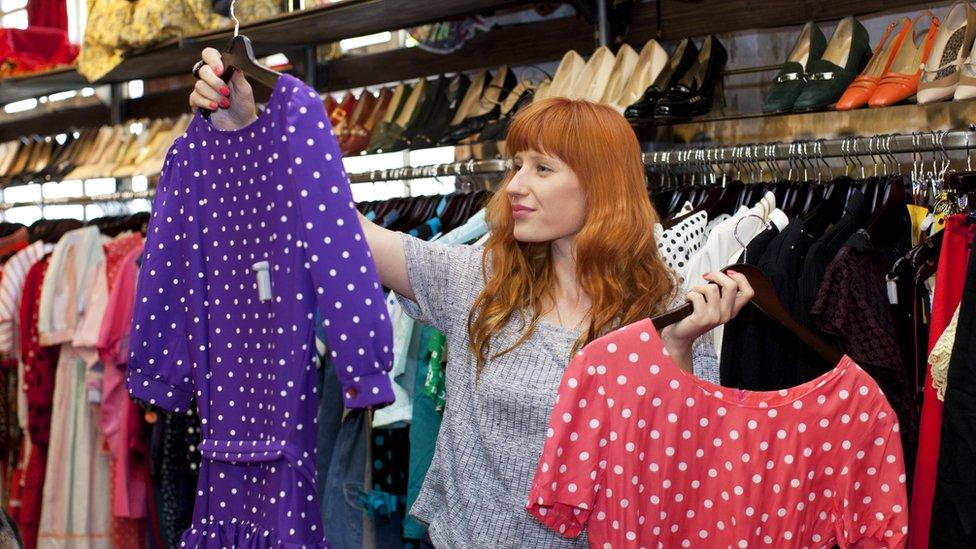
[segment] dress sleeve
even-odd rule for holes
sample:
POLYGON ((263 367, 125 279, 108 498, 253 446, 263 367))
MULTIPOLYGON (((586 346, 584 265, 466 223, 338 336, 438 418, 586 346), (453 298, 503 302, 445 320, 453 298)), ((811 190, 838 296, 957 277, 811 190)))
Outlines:
POLYGON ((397 296, 407 313, 416 320, 432 326, 445 333, 450 333, 452 328, 466 325, 467 317, 474 300, 485 282, 481 269, 482 249, 464 245, 448 245, 435 242, 429 242, 404 234, 402 237, 409 281, 417 301, 412 301, 402 296, 397 296))
POLYGON ((838 537, 846 540, 849 547, 862 548, 900 548, 906 546, 908 525, 906 474, 899 427, 895 414, 887 404, 877 414, 877 426, 861 445, 848 475, 843 520, 843 532, 838 532, 838 537))
POLYGON ((179 149, 174 145, 169 154, 158 184, 148 228, 142 263, 138 278, 131 331, 126 385, 132 397, 174 412, 187 411, 192 399, 192 365, 188 345, 187 311, 185 290, 188 286, 180 246, 185 236, 181 212, 180 181, 174 165, 179 149))
POLYGON ((392 328, 375 264, 360 225, 338 144, 317 94, 312 98, 300 90, 289 106, 288 120, 290 124, 284 135, 291 163, 289 168, 298 194, 296 200, 305 231, 301 238, 306 260, 316 294, 316 303, 325 329, 326 341, 336 373, 342 385, 345 404, 348 408, 362 408, 389 404, 395 399, 388 373, 392 367, 393 353, 392 328))
POLYGON ((573 359, 561 382, 542 454, 532 484, 526 508, 531 515, 548 528, 567 537, 577 537, 584 527, 594 506, 602 482, 604 470, 600 465, 604 458, 603 450, 607 445, 602 434, 609 430, 608 408, 602 398, 592 398, 588 403, 585 398, 597 395, 600 382, 598 376, 593 374, 593 363, 585 349, 573 359))

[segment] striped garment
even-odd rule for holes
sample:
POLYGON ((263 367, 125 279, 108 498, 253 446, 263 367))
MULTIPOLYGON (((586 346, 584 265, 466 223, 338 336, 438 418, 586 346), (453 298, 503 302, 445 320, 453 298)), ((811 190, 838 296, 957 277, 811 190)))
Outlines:
POLYGON ((39 241, 29 245, 12 256, 3 266, 4 275, 0 284, 0 354, 7 357, 17 356, 17 334, 19 311, 24 282, 29 269, 48 252, 53 249, 52 245, 39 241))

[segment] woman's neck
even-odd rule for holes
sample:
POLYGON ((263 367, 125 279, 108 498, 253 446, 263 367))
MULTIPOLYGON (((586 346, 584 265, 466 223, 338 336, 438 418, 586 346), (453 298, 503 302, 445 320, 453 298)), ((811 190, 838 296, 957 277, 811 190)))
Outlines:
POLYGON ((578 282, 575 249, 575 244, 570 238, 554 241, 551 245, 551 255, 555 280, 555 286, 552 291, 553 303, 548 307, 545 315, 548 321, 569 328, 577 328, 587 320, 590 307, 590 300, 578 282))

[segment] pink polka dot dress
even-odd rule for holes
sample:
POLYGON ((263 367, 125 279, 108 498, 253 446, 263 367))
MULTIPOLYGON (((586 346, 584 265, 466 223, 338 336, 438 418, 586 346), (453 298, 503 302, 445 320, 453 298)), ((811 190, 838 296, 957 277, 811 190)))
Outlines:
POLYGON ((591 547, 774 547, 778 548, 903 547, 907 532, 906 478, 896 416, 875 381, 847 357, 821 377, 787 391, 753 392, 723 388, 685 373, 669 357, 650 320, 640 321, 590 343, 574 358, 562 381, 547 438, 529 496, 527 511, 545 526, 573 538, 586 527, 591 547))
POLYGON ((184 547, 326 547, 315 488, 316 382, 315 317, 321 316, 347 407, 379 406, 394 400, 387 373, 392 365, 392 332, 375 266, 361 231, 338 146, 317 93, 286 74, 279 79, 267 107, 252 124, 235 131, 220 131, 198 113, 169 151, 157 190, 139 275, 126 383, 133 397, 173 411, 186 411, 194 399, 201 419, 201 465, 192 526, 182 536, 184 547), (267 261, 271 295, 261 296, 255 263, 267 261))

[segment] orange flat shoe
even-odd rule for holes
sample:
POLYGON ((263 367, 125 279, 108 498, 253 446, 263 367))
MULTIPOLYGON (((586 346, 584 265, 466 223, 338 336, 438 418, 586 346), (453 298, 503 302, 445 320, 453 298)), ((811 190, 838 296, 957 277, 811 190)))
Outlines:
POLYGON ((926 61, 932 49, 939 26, 939 20, 930 12, 925 12, 911 22, 911 27, 906 38, 887 71, 880 81, 869 102, 869 106, 873 108, 893 105, 906 100, 916 95, 922 72, 921 67, 926 61), (915 25, 924 17, 928 17, 931 23, 923 38, 921 45, 917 44, 915 25))
POLYGON ((907 30, 911 25, 911 21, 905 18, 891 22, 878 43, 870 60, 861 74, 855 78, 842 95, 835 105, 835 109, 839 111, 853 110, 867 105, 882 77, 888 70, 896 53, 907 34, 907 30), (897 35, 891 37, 892 32, 899 22, 903 23, 902 28, 897 35))

